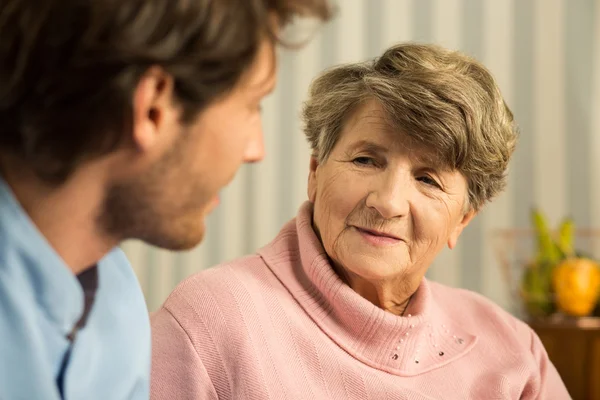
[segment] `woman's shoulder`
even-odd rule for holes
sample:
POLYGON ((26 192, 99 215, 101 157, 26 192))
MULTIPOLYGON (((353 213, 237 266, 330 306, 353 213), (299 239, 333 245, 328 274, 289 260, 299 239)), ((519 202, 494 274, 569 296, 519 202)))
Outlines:
POLYGON ((243 327, 238 325, 249 318, 257 319, 269 314, 270 306, 288 301, 289 293, 272 271, 261 256, 257 254, 252 254, 212 267, 190 276, 177 285, 159 310, 153 314, 153 319, 157 318, 160 314, 177 320, 180 325, 186 330, 190 329, 195 330, 202 325, 206 325, 218 330, 220 326, 229 331, 242 331, 243 327))
POLYGON ((507 330, 519 334, 524 330, 528 330, 525 323, 497 304, 490 299, 479 293, 467 289, 451 287, 438 283, 430 281, 431 293, 437 308, 443 313, 461 324, 474 326, 485 330, 486 328, 507 330))
POLYGON ((172 307, 183 301, 190 302, 207 301, 210 297, 218 301, 227 293, 234 297, 239 294, 241 289, 247 290, 255 286, 263 285, 265 281, 268 281, 272 275, 261 256, 257 254, 252 254, 234 260, 228 261, 206 269, 192 275, 180 282, 165 301, 164 306, 172 307))
POLYGON ((477 337, 480 345, 488 351, 505 354, 520 355, 528 354, 533 355, 533 349, 540 344, 536 334, 526 323, 481 294, 466 289, 450 287, 436 283, 431 283, 431 291, 437 312, 450 319, 455 326, 477 337))
POLYGON ((210 343, 226 352, 228 343, 235 341, 240 348, 248 348, 247 343, 253 335, 260 335, 269 330, 273 315, 272 310, 282 304, 291 302, 289 293, 269 268, 260 255, 250 255, 215 266, 193 275, 182 281, 170 295, 159 310, 153 313, 151 317, 153 331, 161 337, 169 337, 177 331, 185 332, 185 336, 189 338, 198 353, 208 357, 204 352, 208 351, 205 343, 210 343))

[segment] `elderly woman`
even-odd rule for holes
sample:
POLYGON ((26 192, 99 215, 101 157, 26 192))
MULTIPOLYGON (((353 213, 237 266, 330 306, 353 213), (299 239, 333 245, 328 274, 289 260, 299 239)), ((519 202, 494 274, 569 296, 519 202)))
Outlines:
POLYGON ((314 82, 304 111, 305 131, 313 151, 308 182, 308 201, 272 242, 253 255, 204 271, 182 282, 152 319, 153 341, 152 397, 158 399, 566 399, 570 397, 537 336, 529 327, 478 294, 428 281, 424 274, 444 246, 454 248, 462 231, 482 207, 505 187, 507 166, 516 142, 516 129, 511 115, 491 74, 474 59, 433 46, 406 44, 392 47, 374 62, 346 65, 328 70, 314 82))

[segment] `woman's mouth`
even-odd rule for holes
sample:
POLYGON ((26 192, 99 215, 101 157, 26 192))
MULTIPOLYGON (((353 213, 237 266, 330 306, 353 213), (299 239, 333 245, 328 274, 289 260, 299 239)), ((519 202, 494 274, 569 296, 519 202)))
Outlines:
POLYGON ((397 244, 403 241, 399 237, 391 233, 378 231, 366 228, 354 227, 364 240, 373 245, 380 246, 388 246, 397 244))

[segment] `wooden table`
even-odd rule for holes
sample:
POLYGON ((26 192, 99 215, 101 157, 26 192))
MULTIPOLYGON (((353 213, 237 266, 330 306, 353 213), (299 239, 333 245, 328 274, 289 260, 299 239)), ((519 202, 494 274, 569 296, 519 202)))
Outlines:
POLYGON ((528 321, 529 324, 539 336, 545 347, 551 360, 557 369, 574 400, 600 400, 600 317, 572 318, 559 317, 541 321, 528 321))

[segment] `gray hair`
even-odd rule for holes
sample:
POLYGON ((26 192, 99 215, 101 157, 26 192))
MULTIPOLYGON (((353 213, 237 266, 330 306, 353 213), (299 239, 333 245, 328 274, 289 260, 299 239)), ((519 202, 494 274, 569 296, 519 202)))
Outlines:
POLYGON ((381 105, 393 128, 417 145, 430 149, 444 168, 460 171, 468 181, 468 202, 476 211, 505 188, 508 163, 514 150, 518 134, 511 110, 507 106, 493 77, 481 63, 459 52, 447 50, 438 46, 408 43, 396 45, 386 50, 382 56, 372 61, 337 66, 326 71, 312 83, 308 99, 303 108, 304 130, 314 155, 321 163, 326 160, 337 142, 345 123, 360 104, 375 99, 381 105))

